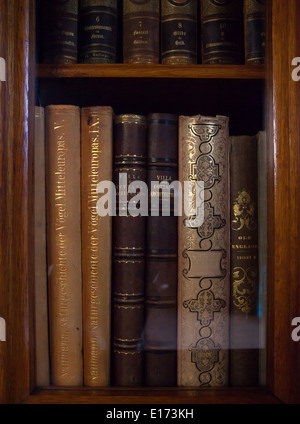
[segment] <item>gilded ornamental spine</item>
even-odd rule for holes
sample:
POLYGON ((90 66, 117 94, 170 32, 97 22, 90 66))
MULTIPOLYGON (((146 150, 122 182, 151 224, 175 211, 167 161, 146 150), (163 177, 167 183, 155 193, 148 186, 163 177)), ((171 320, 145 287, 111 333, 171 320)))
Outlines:
POLYGON ((192 0, 181 2, 175 2, 171 0, 161 0, 161 56, 163 64, 197 64, 197 0, 192 0))
POLYGON ((159 63, 160 57, 160 32, 159 28, 160 20, 160 4, 159 0, 147 0, 143 1, 127 0, 123 0, 123 59, 124 63, 159 63))
POLYGON ((208 64, 240 64, 242 61, 242 0, 227 0, 223 1, 207 0, 201 0, 201 25, 202 31, 201 35, 202 41, 202 51, 203 63, 208 64))
POLYGON ((43 0, 43 29, 43 62, 49 64, 55 63, 62 64, 77 63, 78 45, 78 0, 50 0, 52 1, 43 0))
POLYGON ((119 0, 80 0, 79 7, 79 59, 81 63, 112 63, 116 62, 117 50, 117 42, 119 0))
POLYGON ((179 117, 179 181, 203 184, 203 188, 197 195, 196 188, 191 193, 191 201, 188 207, 183 207, 183 216, 179 218, 179 246, 178 305, 178 386, 224 386, 228 384, 228 369, 230 285, 230 238, 229 179, 229 139, 228 118, 223 116, 209 117, 199 116, 183 116, 179 117), (204 217, 203 224, 199 226, 194 222, 197 198, 199 202, 197 206, 202 208, 204 217))
POLYGON ((111 261, 112 217, 108 215, 102 218, 97 212, 97 202, 99 198, 97 191, 98 184, 103 181, 112 181, 113 137, 113 111, 111 107, 87 107, 82 109, 81 116, 81 193, 82 215, 82 264, 83 286, 83 336, 84 358, 84 386, 108 386, 110 381, 111 299, 111 261))
POLYGON ((244 0, 244 14, 245 36, 245 41, 246 63, 251 64, 265 64, 266 31, 266 0, 244 0))
POLYGON ((83 382, 82 333, 82 286, 81 263, 81 222, 80 185, 80 108, 73 106, 55 105, 46 107, 46 152, 47 186, 47 251, 48 273, 50 344, 52 383, 55 386, 81 386, 83 382))
POLYGON ((230 372, 231 386, 256 386, 258 382, 258 352, 259 339, 258 316, 258 283, 259 279, 258 268, 258 225, 257 148, 257 136, 236 136, 231 138, 230 166, 231 194, 230 204, 231 208, 231 320, 230 343, 230 372))

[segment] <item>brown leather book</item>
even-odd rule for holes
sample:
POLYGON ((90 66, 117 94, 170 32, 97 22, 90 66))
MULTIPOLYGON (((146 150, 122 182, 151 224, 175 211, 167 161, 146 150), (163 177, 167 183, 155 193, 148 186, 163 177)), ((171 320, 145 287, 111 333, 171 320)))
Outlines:
POLYGON ((201 20, 202 60, 204 64, 241 64, 243 55, 242 37, 243 33, 242 27, 242 0, 214 1, 216 0, 201 0, 201 20))
POLYGON ((45 386, 49 386, 50 382, 49 357, 48 320, 48 304, 47 281, 46 241, 46 214, 45 171, 45 111, 43 107, 35 106, 35 132, 34 155, 34 220, 35 224, 34 233, 35 265, 35 333, 36 331, 35 343, 36 383, 37 387, 45 386))
POLYGON ((42 15, 43 25, 42 29, 43 49, 43 63, 50 64, 54 63, 59 64, 77 63, 78 43, 78 0, 43 0, 42 9, 42 15))
POLYGON ((52 384, 56 386, 81 386, 83 382, 82 337, 82 286, 81 263, 81 227, 80 180, 80 108, 75 106, 61 105, 52 105, 46 107, 46 179, 47 189, 46 193, 47 205, 47 251, 48 275, 50 345, 52 384))
POLYGON ((230 372, 231 386, 256 386, 258 381, 259 340, 258 297, 258 284, 259 280, 258 263, 258 219, 257 154, 257 137, 245 136, 231 137, 230 169, 231 189, 230 199, 231 213, 231 325, 230 348, 230 372))
POLYGON ((244 0, 244 18, 245 40, 245 58, 247 64, 265 64, 266 31, 266 0, 244 0))
POLYGON ((175 2, 171 0, 161 0, 161 55, 163 64, 197 64, 197 0, 192 0, 181 2, 175 2))
POLYGON ((113 111, 111 107, 87 107, 82 109, 81 114, 81 197, 82 223, 82 264, 83 286, 83 341, 84 363, 84 385, 89 386, 108 386, 110 382, 111 303, 112 222, 112 218, 109 214, 105 216, 100 216, 97 211, 97 204, 99 197, 97 190, 98 184, 103 181, 112 181, 113 139, 113 111))
POLYGON ((82 63, 112 63, 116 62, 117 50, 117 43, 118 39, 117 35, 118 27, 118 8, 120 4, 119 0, 79 0, 79 40, 78 44, 79 60, 82 63))
POLYGON ((177 265, 177 218, 174 214, 174 205, 176 190, 170 188, 169 184, 178 180, 178 115, 162 113, 148 114, 148 157, 147 176, 149 195, 149 216, 147 220, 146 288, 145 319, 145 386, 175 386, 177 382, 177 276, 178 272, 177 265), (168 192, 159 191, 161 184, 168 184, 170 192, 170 204, 162 203, 168 199, 168 192), (157 199, 157 206, 152 200, 157 199))
POLYGON ((126 114, 115 117, 114 154, 114 179, 117 190, 117 214, 113 222, 113 250, 114 256, 113 261, 113 357, 112 366, 113 384, 117 386, 143 386, 144 362, 143 342, 144 320, 145 274, 146 226, 146 216, 132 216, 129 210, 129 202, 135 203, 134 194, 128 194, 129 185, 136 181, 146 182, 146 155, 147 129, 146 118, 139 115, 126 114), (125 177, 125 181, 119 179, 121 173, 125 177))
POLYGON ((160 4, 159 0, 147 0, 143 1, 127 0, 123 0, 123 59, 124 63, 159 63, 160 57, 160 32, 159 28, 160 20, 160 4))
POLYGON ((189 181, 194 183, 193 190, 184 194, 191 199, 183 209, 183 213, 179 220, 179 236, 178 317, 178 386, 224 386, 228 384, 229 313, 230 301, 230 224, 229 193, 229 141, 228 118, 220 116, 214 117, 206 117, 199 115, 191 117, 180 116, 179 121, 179 179, 182 184, 189 181), (199 181, 200 189, 198 195, 195 186, 199 181), (205 215, 201 226, 201 209, 205 215), (195 221, 196 210, 199 219, 195 221), (201 191, 201 181, 204 187, 201 191))

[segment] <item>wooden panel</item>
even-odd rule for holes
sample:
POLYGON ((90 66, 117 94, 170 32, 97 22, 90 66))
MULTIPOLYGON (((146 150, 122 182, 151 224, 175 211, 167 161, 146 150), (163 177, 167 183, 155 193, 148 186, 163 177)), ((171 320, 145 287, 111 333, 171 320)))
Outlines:
POLYGON ((269 265, 268 292, 269 312, 268 316, 269 330, 269 382, 275 394, 285 402, 300 402, 300 343, 293 342, 291 335, 292 330, 291 323, 293 318, 300 315, 299 255, 300 241, 299 193, 300 185, 300 118, 299 114, 300 96, 300 83, 292 81, 292 60, 300 51, 299 33, 300 5, 300 0, 272 0, 271 5, 271 12, 269 17, 271 21, 269 36, 273 41, 269 43, 268 70, 268 142, 269 206, 268 220, 269 240, 269 265))
POLYGON ((1 19, 4 10, 3 18, 7 24, 6 38, 7 44, 7 98, 6 119, 1 122, 6 122, 6 131, 3 140, 3 160, 1 198, 1 265, 1 294, 7 326, 7 340, 3 349, 6 353, 4 363, 5 371, 3 379, 1 374, 1 402, 19 402, 30 393, 30 339, 28 281, 28 230, 29 226, 28 203, 28 126, 29 76, 28 70, 29 61, 29 0, 21 0, 9 1, 1 0, 1 19))
POLYGON ((225 79, 265 79, 265 70, 263 66, 235 65, 167 65, 139 65, 117 64, 95 64, 91 65, 85 64, 79 64, 77 65, 38 65, 38 77, 43 78, 97 78, 101 77, 114 78, 198 78, 210 79, 212 78, 225 79))

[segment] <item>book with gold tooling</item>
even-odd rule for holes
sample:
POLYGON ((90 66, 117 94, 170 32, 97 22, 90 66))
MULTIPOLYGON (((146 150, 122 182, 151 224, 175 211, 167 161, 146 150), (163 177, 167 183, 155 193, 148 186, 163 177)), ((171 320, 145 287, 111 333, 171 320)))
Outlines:
POLYGON ((161 0, 161 55, 163 64, 197 64, 197 0, 180 1, 170 0, 161 0))
POLYGON ((124 63, 159 63, 160 55, 160 31, 159 27, 160 21, 160 0, 123 0, 123 59, 124 63))
POLYGON ((119 7, 121 3, 117 0, 79 0, 79 41, 78 45, 79 55, 79 59, 81 63, 112 63, 116 62, 117 48, 118 15, 119 7))
POLYGON ((258 367, 259 351, 258 290, 259 275, 258 270, 258 225, 257 148, 257 136, 236 136, 231 138, 230 167, 230 174, 231 188, 230 192, 231 220, 231 309, 230 342, 230 380, 232 386, 256 386, 258 382, 258 367))
POLYGON ((147 132, 147 126, 146 117, 142 115, 124 114, 115 116, 114 157, 114 179, 117 190, 117 215, 113 220, 113 351, 112 366, 113 386, 142 386, 144 379, 144 357, 143 344, 144 322, 145 282, 146 217, 139 212, 139 203, 136 199, 136 195, 128 192, 129 187, 132 182, 146 182, 147 132), (129 206, 137 209, 136 214, 129 211, 129 206), (120 176, 125 178, 120 180, 120 176))
POLYGON ((265 64, 266 31, 266 0, 244 0, 244 13, 245 35, 245 41, 246 63, 251 64, 265 64))
POLYGON ((242 0, 201 0, 201 22, 202 58, 203 63, 208 64, 240 64, 242 61, 242 0))
POLYGON ((47 254, 48 276, 49 308, 50 349, 51 365, 51 383, 56 386, 82 386, 83 380, 82 335, 82 289, 81 256, 81 214, 80 189, 80 107, 65 105, 52 105, 46 107, 46 172, 47 180, 46 184, 47 212, 47 254))
POLYGON ((97 191, 98 184, 103 181, 112 181, 113 139, 113 111, 111 107, 84 107, 81 112, 81 187, 82 221, 82 264, 83 286, 83 337, 84 359, 84 386, 108 386, 110 382, 111 298, 112 217, 108 215, 103 217, 97 213, 97 202, 99 198, 97 191))
POLYGON ((43 25, 42 29, 43 45, 43 63, 51 64, 54 63, 64 64, 73 63, 77 63, 78 45, 78 0, 50 0, 52 1, 43 0, 42 7, 43 7, 42 12, 43 25))
POLYGON ((198 115, 196 116, 179 116, 179 180, 182 184, 186 181, 203 184, 203 189, 199 193, 193 188, 190 205, 183 209, 183 215, 179 217, 178 266, 179 271, 178 280, 178 386, 224 386, 228 384, 228 363, 230 287, 230 238, 229 181, 229 119, 223 116, 209 117, 198 115), (203 211, 203 224, 198 226, 195 220, 197 195, 200 199, 199 206, 203 211))

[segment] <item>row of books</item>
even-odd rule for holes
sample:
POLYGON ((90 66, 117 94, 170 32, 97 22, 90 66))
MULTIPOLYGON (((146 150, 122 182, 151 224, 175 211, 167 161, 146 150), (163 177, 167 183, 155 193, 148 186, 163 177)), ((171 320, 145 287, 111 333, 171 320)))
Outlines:
POLYGON ((262 64, 265 60, 265 1, 257 0, 231 0, 227 1, 201 0, 178 1, 166 0, 150 0, 137 2, 132 0, 95 0, 91 1, 85 0, 43 0, 43 6, 39 15, 43 52, 41 59, 43 63, 113 63, 117 62, 132 63, 193 64, 199 63, 210 64, 262 64))
POLYGON ((116 386, 254 386, 259 384, 259 370, 263 363, 264 330, 260 324, 260 309, 265 306, 266 209, 265 204, 266 180, 264 159, 265 151, 265 132, 252 136, 230 136, 228 117, 181 116, 165 113, 152 113, 145 115, 124 114, 115 116, 112 107, 80 107, 67 105, 36 107, 35 178, 36 350, 38 386, 87 386, 91 387, 116 386), (186 183, 191 188, 187 196, 177 194, 186 183), (196 190, 201 181, 201 191, 196 190))

